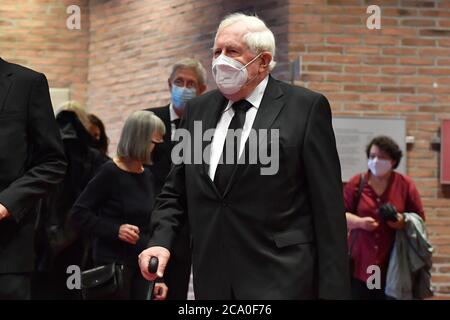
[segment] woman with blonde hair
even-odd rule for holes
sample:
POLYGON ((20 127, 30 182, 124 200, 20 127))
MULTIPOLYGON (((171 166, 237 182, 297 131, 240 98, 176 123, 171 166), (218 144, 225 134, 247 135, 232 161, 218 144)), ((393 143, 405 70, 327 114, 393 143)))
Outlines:
POLYGON ((71 112, 75 113, 78 119, 85 128, 87 131, 89 128, 89 121, 88 114, 85 109, 80 103, 74 100, 69 100, 64 102, 60 105, 56 111, 56 115, 57 115, 64 111, 71 112))
POLYGON ((37 270, 33 278, 33 299, 60 299, 69 300, 82 298, 78 290, 69 290, 66 285, 67 277, 67 267, 71 265, 85 265, 89 262, 83 258, 87 256, 88 247, 83 239, 73 228, 69 220, 69 213, 73 205, 90 180, 94 177, 101 166, 107 161, 106 157, 94 148, 94 140, 88 130, 89 125, 88 114, 78 101, 69 100, 61 104, 56 113, 56 118, 64 148, 64 152, 68 164, 66 174, 63 181, 56 186, 46 197, 43 204, 42 212, 36 234, 36 240, 37 270))

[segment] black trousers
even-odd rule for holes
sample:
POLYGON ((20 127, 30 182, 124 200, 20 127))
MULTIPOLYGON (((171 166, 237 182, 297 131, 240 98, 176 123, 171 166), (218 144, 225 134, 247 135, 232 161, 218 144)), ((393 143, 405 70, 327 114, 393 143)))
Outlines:
POLYGON ((30 300, 31 284, 31 278, 29 274, 25 273, 20 273, 18 274, 0 274, 0 300, 30 300))
POLYGON ((169 289, 167 297, 167 300, 187 300, 188 293, 189 287, 190 274, 191 270, 190 259, 178 261, 177 259, 169 260, 164 276, 164 281, 169 289))
POLYGON ((164 281, 169 288, 167 296, 167 300, 187 300, 191 270, 191 253, 189 229, 187 225, 183 226, 175 240, 170 260, 169 261, 164 274, 164 281))
POLYGON ((143 277, 139 268, 125 266, 124 271, 124 299, 129 300, 145 300, 150 289, 150 282, 143 277))

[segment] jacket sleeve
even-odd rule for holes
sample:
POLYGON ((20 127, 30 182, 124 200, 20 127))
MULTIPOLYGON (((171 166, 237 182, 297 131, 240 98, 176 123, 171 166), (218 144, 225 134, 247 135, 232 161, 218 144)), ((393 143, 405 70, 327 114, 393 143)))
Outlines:
POLYGON ((347 233, 340 166, 331 119, 331 112, 329 104, 326 98, 321 95, 314 102, 308 119, 305 137, 303 154, 311 204, 313 211, 313 216, 317 247, 318 259, 319 299, 350 299, 350 281, 346 239, 347 233))
POLYGON ((11 185, 0 193, 0 203, 6 207, 14 220, 19 223, 40 198, 44 197, 52 187, 62 181, 66 170, 66 161, 59 131, 55 119, 50 98, 48 85, 46 77, 41 73, 32 82, 28 108, 27 127, 27 136, 29 140, 29 153, 28 168, 24 175, 10 184, 11 185))
MULTIPOLYGON (((151 223, 152 237, 149 242, 148 246, 161 246, 171 250, 175 237, 181 228, 187 221, 186 202, 186 195, 185 166, 183 162, 179 164, 174 164, 171 169, 167 177, 164 185, 159 195, 156 199, 155 209, 152 213, 151 218, 151 223)), ((184 117, 181 121, 180 130, 187 130, 189 115, 189 101, 186 106, 184 117)), ((185 147, 190 144, 184 144, 185 147)), ((178 142, 183 144, 183 141, 178 142)))
POLYGON ((104 217, 97 215, 98 211, 107 200, 111 193, 111 187, 114 183, 112 178, 115 174, 109 171, 106 166, 103 166, 95 177, 90 181, 73 206, 70 215, 71 219, 76 227, 89 234, 101 238, 111 240, 117 240, 120 227, 120 225, 111 221, 104 217))

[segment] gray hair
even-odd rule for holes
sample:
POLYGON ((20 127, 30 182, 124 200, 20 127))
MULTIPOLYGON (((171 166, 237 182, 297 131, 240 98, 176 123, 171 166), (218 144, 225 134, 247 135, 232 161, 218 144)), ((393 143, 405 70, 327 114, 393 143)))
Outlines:
POLYGON ((164 122, 151 111, 134 111, 127 119, 122 130, 117 149, 117 156, 120 158, 132 159, 141 161, 148 164, 151 160, 151 153, 152 133, 157 132, 164 136, 165 130, 164 122))
POLYGON ((226 16, 221 22, 216 33, 216 38, 219 33, 225 28, 239 22, 244 23, 248 31, 243 37, 243 41, 254 54, 257 54, 264 51, 269 51, 272 55, 272 60, 269 65, 270 72, 276 65, 275 56, 276 47, 275 42, 275 38, 272 32, 261 19, 256 16, 252 16, 241 13, 233 13, 226 16))
POLYGON ((170 78, 168 79, 172 79, 177 71, 180 69, 192 69, 196 74, 199 84, 204 85, 206 84, 206 77, 207 79, 206 71, 202 65, 199 61, 191 58, 185 58, 183 59, 178 61, 172 66, 171 71, 170 78))

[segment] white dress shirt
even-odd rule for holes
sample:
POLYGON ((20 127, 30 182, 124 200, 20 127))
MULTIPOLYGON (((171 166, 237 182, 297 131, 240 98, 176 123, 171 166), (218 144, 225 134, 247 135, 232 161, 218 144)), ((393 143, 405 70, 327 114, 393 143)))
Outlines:
MULTIPOLYGON (((231 99, 222 113, 221 117, 216 127, 211 144, 211 151, 209 171, 209 176, 214 182, 214 176, 223 150, 228 128, 235 112, 231 107, 233 103, 231 99)), ((245 99, 253 105, 246 113, 245 123, 244 124, 240 143, 239 158, 244 150, 246 140, 247 140, 254 122, 255 118, 263 97, 264 92, 267 86, 269 75, 254 89, 254 91, 245 99)))
POLYGON ((174 141, 175 134, 176 128, 176 126, 174 122, 172 121, 179 119, 181 119, 180 118, 175 111, 173 106, 172 103, 170 103, 169 108, 170 114, 171 132, 171 141, 174 141))

